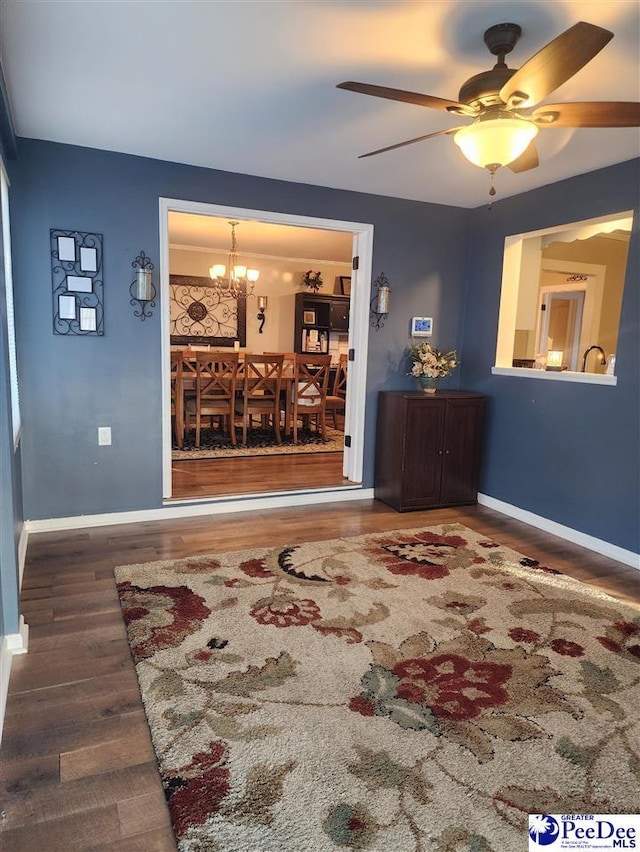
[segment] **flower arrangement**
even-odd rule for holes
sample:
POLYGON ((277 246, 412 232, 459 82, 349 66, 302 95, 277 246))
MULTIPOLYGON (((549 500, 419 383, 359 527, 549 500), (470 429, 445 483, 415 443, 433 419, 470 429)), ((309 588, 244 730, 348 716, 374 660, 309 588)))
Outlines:
POLYGON ((426 341, 419 344, 411 345, 408 351, 411 361, 411 368, 408 374, 418 378, 424 377, 435 379, 449 375, 460 363, 459 359, 455 350, 444 352, 434 347, 426 341))
POLYGON ((322 276, 320 271, 313 272, 312 270, 307 270, 302 276, 301 283, 316 292, 323 286, 322 276))

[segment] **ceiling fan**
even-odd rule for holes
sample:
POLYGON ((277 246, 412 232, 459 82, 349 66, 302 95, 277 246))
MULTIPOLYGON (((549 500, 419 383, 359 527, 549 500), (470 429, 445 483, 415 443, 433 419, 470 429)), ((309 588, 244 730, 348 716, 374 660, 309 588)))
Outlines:
MULTIPOLYGON (((453 135, 455 142, 472 163, 488 169, 493 175, 498 167, 507 165, 514 173, 536 168, 539 164, 535 138, 540 128, 617 127, 640 127, 640 102, 588 102, 536 105, 574 75, 597 55, 613 37, 613 33, 591 23, 579 22, 555 38, 535 54, 519 69, 508 68, 504 57, 513 50, 521 35, 521 27, 514 23, 503 23, 492 26, 484 34, 485 45, 498 60, 493 68, 475 75, 463 83, 457 101, 381 86, 350 81, 339 83, 337 88, 437 109, 472 119, 473 123, 431 133, 360 155, 368 157, 443 135, 453 135)), ((492 185, 490 195, 496 194, 492 185)))

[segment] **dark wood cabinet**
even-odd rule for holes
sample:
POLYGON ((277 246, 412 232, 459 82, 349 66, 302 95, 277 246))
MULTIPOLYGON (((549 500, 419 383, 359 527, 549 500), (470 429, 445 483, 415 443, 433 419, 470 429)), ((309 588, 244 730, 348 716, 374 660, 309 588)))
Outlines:
POLYGON ((375 497, 401 511, 474 503, 477 495, 485 401, 484 395, 459 391, 439 391, 435 394, 404 392, 383 392, 379 393, 376 442, 375 497))
POLYGON ((299 353, 308 352, 316 352, 327 353, 329 349, 329 339, 331 334, 347 334, 349 327, 349 297, 337 295, 323 295, 303 292, 296 294, 295 309, 294 340, 294 351, 299 353))

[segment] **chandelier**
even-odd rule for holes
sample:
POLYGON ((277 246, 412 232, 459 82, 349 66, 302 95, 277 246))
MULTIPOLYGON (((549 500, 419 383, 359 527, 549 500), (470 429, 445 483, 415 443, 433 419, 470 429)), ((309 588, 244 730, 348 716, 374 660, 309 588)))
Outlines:
POLYGON ((244 298, 253 295, 254 286, 259 277, 259 271, 255 269, 249 269, 245 266, 238 263, 237 243, 235 233, 235 226, 240 223, 236 221, 229 221, 231 228, 231 247, 228 258, 228 276, 225 264, 216 264, 210 267, 209 274, 213 282, 213 288, 224 297, 235 298, 244 298))

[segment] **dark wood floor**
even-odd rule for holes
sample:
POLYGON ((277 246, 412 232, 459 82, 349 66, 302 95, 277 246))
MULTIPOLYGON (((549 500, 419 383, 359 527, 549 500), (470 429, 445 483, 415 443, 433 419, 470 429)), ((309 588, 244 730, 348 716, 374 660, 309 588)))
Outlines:
POLYGON ((115 565, 263 545, 275 545, 456 521, 637 605, 640 599, 639 572, 478 506, 399 514, 375 500, 310 508, 303 507, 243 514, 96 528, 83 531, 40 534, 30 537, 22 594, 22 610, 30 627, 30 652, 14 659, 3 740, 0 750, 0 794, 5 815, 0 822, 0 846, 4 852, 31 852, 67 850, 120 850, 150 852, 175 849, 118 603, 113 574, 115 565))
POLYGON ((351 484, 342 476, 343 452, 325 452, 282 455, 274 455, 202 460, 172 461, 172 486, 174 499, 230 496, 240 494, 258 494, 276 491, 293 491, 334 487, 351 484))

